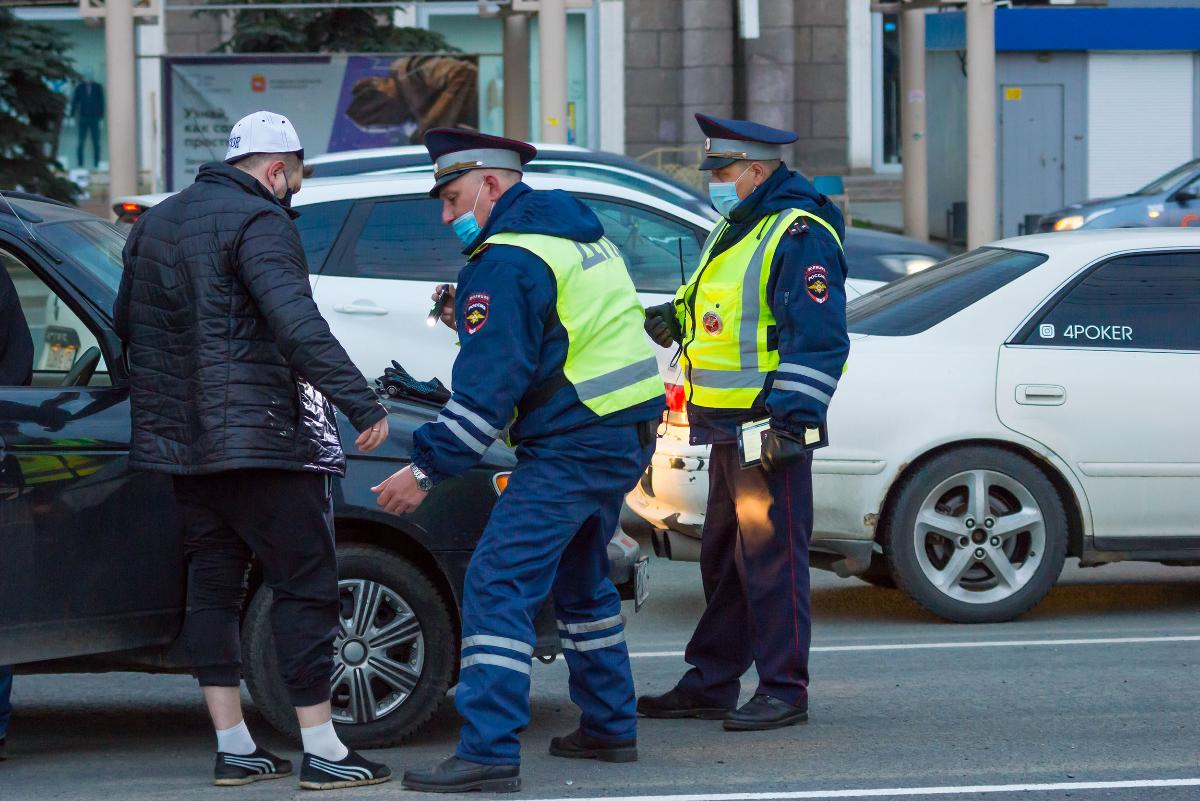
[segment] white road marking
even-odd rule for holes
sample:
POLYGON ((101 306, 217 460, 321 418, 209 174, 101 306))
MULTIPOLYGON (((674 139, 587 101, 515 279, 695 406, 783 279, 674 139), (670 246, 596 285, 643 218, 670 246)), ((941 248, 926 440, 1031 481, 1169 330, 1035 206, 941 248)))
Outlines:
MULTIPOLYGON (((1190 636, 1174 636, 1109 638, 1020 640, 946 642, 920 643, 867 644, 834 646, 815 646, 810 649, 812 653, 891 651, 1021 647, 1042 647, 1141 644, 1192 642, 1200 642, 1200 635, 1190 636)), ((630 652, 630 658, 667 658, 684 656, 684 651, 674 651, 630 652)))
POLYGON ((798 791, 790 792, 732 793, 579 798, 539 799, 535 801, 790 801, 802 799, 872 798, 954 795, 1000 794, 1004 793, 1167 788, 1200 786, 1200 778, 1181 779, 1075 782, 1028 784, 890 788, 798 791))

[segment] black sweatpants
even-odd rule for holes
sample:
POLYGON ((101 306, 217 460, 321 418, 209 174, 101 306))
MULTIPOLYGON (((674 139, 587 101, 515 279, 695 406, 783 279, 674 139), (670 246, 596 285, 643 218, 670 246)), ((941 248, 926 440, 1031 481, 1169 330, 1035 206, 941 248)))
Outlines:
POLYGON ((201 686, 238 686, 241 678, 240 619, 252 554, 262 563, 265 584, 273 590, 271 621, 282 676, 293 706, 310 706, 329 700, 334 640, 339 628, 339 600, 329 477, 322 474, 277 470, 254 469, 174 478, 175 494, 183 521, 185 552, 188 564, 188 609, 184 631, 195 674, 201 686))

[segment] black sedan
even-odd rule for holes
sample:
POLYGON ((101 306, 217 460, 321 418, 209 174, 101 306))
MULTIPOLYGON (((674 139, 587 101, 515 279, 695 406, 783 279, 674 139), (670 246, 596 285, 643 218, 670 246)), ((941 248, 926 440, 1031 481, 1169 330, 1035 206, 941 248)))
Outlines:
MULTIPOLYGON (((171 483, 167 476, 131 471, 127 464, 130 430, 127 377, 119 339, 112 330, 111 311, 120 280, 123 234, 109 223, 53 201, 6 191, 0 199, 0 261, 15 283, 35 344, 33 385, 0 388, 0 664, 16 664, 18 673, 101 671, 187 672, 187 658, 180 638, 186 594, 186 573, 171 483)), ((467 564, 515 459, 509 450, 494 445, 477 468, 437 487, 416 513, 398 518, 379 511, 370 488, 408 462, 413 429, 437 415, 437 406, 404 398, 389 400, 391 440, 369 455, 349 453, 348 476, 334 486, 342 612, 333 681, 334 718, 347 742, 364 747, 393 746, 427 722, 456 678, 460 636, 459 604, 467 564)), ((260 711, 281 731, 296 734, 295 720, 276 667, 268 615, 269 597, 256 568, 243 623, 244 678, 260 711)), ((637 543, 618 531, 609 548, 613 579, 630 598, 639 556, 637 543)), ((559 648, 552 609, 545 607, 537 622, 539 657, 551 658, 559 648)), ((340 419, 344 442, 356 436, 345 419, 340 419)))

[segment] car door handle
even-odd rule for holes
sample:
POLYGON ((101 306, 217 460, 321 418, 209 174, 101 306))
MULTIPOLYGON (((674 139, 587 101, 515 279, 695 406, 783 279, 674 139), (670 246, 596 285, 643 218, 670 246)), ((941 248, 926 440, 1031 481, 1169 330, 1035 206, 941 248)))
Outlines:
POLYGON ((389 310, 383 307, 376 305, 370 301, 366 300, 358 300, 349 304, 338 304, 334 306, 335 312, 354 315, 380 316, 388 314, 389 310))
POLYGON ((1024 405, 1037 405, 1056 406, 1065 404, 1066 395, 1065 388, 1057 385, 1042 385, 1025 384, 1016 386, 1016 403, 1024 405))

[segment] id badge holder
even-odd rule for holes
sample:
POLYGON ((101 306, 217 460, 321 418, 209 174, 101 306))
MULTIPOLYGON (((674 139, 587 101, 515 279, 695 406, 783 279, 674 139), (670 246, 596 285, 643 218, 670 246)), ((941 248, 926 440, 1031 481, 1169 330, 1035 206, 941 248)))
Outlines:
POLYGON ((738 443, 741 469, 747 469, 757 466, 761 463, 762 439, 764 434, 769 428, 770 422, 768 417, 760 420, 748 422, 738 426, 738 443))

